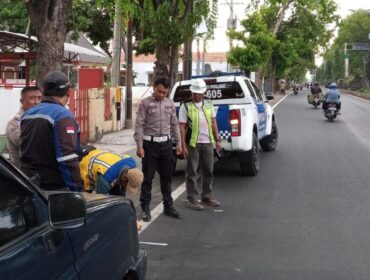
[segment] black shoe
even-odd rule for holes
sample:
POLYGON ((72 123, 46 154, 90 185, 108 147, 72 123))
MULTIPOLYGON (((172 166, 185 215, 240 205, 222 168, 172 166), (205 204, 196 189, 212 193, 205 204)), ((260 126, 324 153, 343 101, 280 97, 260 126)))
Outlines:
POLYGON ((141 220, 143 220, 145 222, 149 222, 151 220, 151 216, 150 211, 149 209, 145 209, 145 211, 143 208, 141 215, 141 220))
POLYGON ((172 206, 168 206, 170 207, 164 207, 164 209, 163 213, 168 216, 175 218, 180 218, 181 216, 179 212, 172 206))

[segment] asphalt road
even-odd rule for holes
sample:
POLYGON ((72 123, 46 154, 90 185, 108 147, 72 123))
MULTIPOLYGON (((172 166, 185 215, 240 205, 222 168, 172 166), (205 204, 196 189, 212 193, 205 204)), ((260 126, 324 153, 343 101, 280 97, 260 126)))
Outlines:
MULTIPOLYGON (((207 207, 199 212, 185 208, 185 193, 174 202, 183 215, 183 219, 175 220, 161 215, 140 234, 141 245, 148 251, 148 262, 147 279, 193 280, 202 279, 253 279, 285 279, 331 279, 335 280, 370 279, 370 135, 370 103, 346 96, 342 97, 342 115, 332 123, 326 121, 320 109, 315 109, 307 103, 306 94, 301 93, 297 96, 290 95, 275 109, 280 136, 278 150, 272 153, 261 153, 260 172, 257 177, 244 177, 239 174, 238 162, 231 160, 216 163, 214 193, 223 205, 216 209, 207 207)), ((173 181, 180 183, 184 176, 181 165, 173 181)))

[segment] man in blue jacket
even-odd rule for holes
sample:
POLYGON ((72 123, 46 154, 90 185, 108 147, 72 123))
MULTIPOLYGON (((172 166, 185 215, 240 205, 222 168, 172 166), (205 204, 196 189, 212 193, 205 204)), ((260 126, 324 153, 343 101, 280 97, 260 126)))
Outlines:
POLYGON ((329 86, 329 88, 326 93, 324 97, 324 100, 322 108, 325 110, 327 109, 327 105, 331 103, 335 103, 337 106, 337 113, 339 113, 341 106, 340 93, 337 87, 337 84, 335 83, 331 83, 329 86))
POLYGON ((45 77, 43 83, 43 90, 44 100, 38 105, 33 107, 23 114, 21 121, 21 168, 30 177, 37 173, 41 178, 40 187, 46 190, 55 190, 68 189, 72 191, 80 191, 83 185, 80 173, 79 162, 80 147, 79 136, 79 127, 74 116, 65 106, 68 102, 70 84, 66 75, 60 71, 51 71, 45 77))

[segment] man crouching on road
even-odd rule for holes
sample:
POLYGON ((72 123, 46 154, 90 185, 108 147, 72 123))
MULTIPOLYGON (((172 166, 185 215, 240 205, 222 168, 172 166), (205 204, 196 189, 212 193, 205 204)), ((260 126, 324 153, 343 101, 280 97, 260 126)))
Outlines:
POLYGON ((135 160, 130 156, 126 155, 122 157, 122 156, 109 152, 103 152, 90 145, 82 147, 83 156, 80 163, 81 176, 84 182, 84 189, 88 192, 94 192, 102 194, 106 194, 126 196, 126 192, 128 193, 135 194, 140 187, 143 181, 143 173, 136 167, 137 165, 135 160))

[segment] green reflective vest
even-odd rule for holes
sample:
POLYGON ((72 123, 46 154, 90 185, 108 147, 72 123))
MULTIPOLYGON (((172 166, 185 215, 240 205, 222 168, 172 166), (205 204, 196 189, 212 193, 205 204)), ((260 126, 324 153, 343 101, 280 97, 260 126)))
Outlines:
MULTIPOLYGON (((186 135, 186 141, 191 147, 195 147, 197 143, 199 131, 199 111, 197 107, 193 102, 190 102, 185 104, 188 114, 188 122, 189 122, 186 135)), ((210 141, 212 143, 214 143, 214 137, 212 131, 212 118, 214 110, 213 105, 211 102, 203 101, 202 109, 205 115, 208 125, 210 141)))

